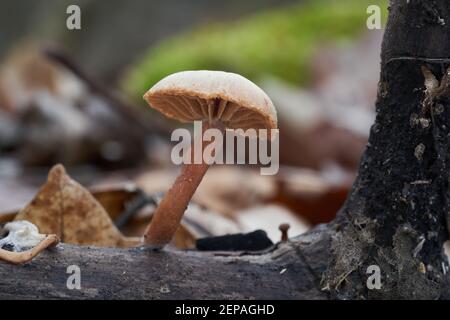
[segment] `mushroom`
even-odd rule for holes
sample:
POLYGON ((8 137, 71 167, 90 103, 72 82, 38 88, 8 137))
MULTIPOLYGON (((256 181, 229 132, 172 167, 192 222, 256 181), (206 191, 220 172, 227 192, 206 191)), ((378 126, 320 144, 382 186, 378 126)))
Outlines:
MULTIPOLYGON (((220 71, 186 71, 170 75, 160 81, 145 94, 144 98, 151 107, 161 112, 167 117, 186 123, 197 121, 203 121, 203 131, 211 128, 220 129, 223 133, 225 129, 267 129, 270 138, 270 129, 277 129, 277 117, 275 107, 264 91, 247 79, 239 75, 220 71)), ((156 248, 161 248, 170 242, 179 225, 185 210, 194 193, 208 169, 209 165, 202 160, 200 164, 184 164, 181 173, 163 199, 156 210, 144 236, 144 241, 146 245, 156 248)))
POLYGON ((279 229, 281 232, 282 233, 281 238, 281 242, 287 242, 289 238, 288 235, 288 231, 290 228, 290 224, 286 223, 284 223, 279 225, 279 229))
POLYGON ((4 230, 8 232, 8 235, 4 238, 0 240, 0 248, 7 246, 11 248, 12 252, 4 249, 0 249, 0 259, 13 264, 19 264, 29 262, 41 252, 47 248, 59 244, 59 239, 55 234, 48 235, 40 234, 37 227, 33 224, 27 221, 16 221, 8 223, 4 226, 4 230))

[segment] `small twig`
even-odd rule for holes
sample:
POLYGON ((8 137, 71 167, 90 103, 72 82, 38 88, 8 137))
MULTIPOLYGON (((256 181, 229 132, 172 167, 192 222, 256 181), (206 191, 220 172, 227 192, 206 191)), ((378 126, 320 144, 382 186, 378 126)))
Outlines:
POLYGON ((160 134, 160 135, 165 136, 169 135, 168 130, 159 125, 144 120, 141 113, 137 112, 135 107, 126 103, 110 90, 90 76, 66 54, 59 50, 52 48, 44 48, 43 52, 46 57, 57 63, 58 63, 70 71, 87 85, 88 88, 94 93, 105 98, 106 100, 110 102, 110 105, 116 112, 129 121, 137 125, 137 128, 144 132, 160 134))
POLYGON ((339 288, 344 281, 348 278, 348 276, 356 270, 357 270, 361 263, 358 263, 358 265, 354 267, 345 273, 340 275, 338 280, 334 288, 334 290, 339 291, 339 288))
POLYGON ((115 224, 118 229, 122 229, 129 220, 140 210, 146 206, 150 204, 157 206, 157 204, 154 198, 148 195, 143 191, 139 190, 137 196, 130 202, 126 206, 125 210, 119 215, 115 221, 115 224))

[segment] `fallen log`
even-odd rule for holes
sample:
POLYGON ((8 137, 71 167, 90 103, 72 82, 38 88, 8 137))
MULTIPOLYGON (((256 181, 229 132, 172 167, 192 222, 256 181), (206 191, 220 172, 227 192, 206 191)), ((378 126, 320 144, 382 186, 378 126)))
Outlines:
POLYGON ((327 294, 320 290, 321 275, 327 266, 330 235, 326 227, 322 226, 302 236, 278 244, 266 251, 254 253, 238 252, 209 252, 183 251, 166 249, 157 253, 143 247, 130 249, 81 247, 73 245, 60 244, 56 247, 43 253, 30 263, 18 266, 0 262, 0 299, 327 299, 327 294), (69 289, 72 273, 67 271, 70 266, 79 267, 80 289, 69 289))

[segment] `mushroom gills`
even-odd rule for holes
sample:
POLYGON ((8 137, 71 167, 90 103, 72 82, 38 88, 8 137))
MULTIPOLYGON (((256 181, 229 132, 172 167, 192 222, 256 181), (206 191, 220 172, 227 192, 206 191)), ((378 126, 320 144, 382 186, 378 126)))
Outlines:
POLYGON ((168 96, 157 96, 153 97, 153 103, 156 108, 163 111, 168 117, 176 119, 183 122, 187 122, 207 120, 211 123, 215 121, 220 121, 230 128, 235 129, 241 129, 246 130, 250 128, 258 129, 262 129, 266 128, 266 121, 262 116, 252 110, 248 110, 233 102, 218 98, 208 100, 197 97, 189 97, 178 95, 172 95, 168 96))

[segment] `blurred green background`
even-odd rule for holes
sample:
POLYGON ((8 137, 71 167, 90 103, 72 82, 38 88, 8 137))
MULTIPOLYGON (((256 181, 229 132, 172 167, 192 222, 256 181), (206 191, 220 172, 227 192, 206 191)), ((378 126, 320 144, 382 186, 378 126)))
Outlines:
POLYGON ((91 0, 14 0, 0 0, 0 60, 17 44, 29 39, 43 44, 55 44, 69 51, 75 59, 94 74, 105 81, 118 84, 134 97, 138 97, 155 82, 172 72, 189 69, 219 69, 237 72, 256 81, 267 75, 273 75, 296 85, 306 85, 310 76, 309 61, 321 45, 332 42, 344 44, 352 41, 361 33, 366 32, 367 6, 375 3, 382 7, 384 22, 386 18, 387 0, 289 0, 215 1, 201 0, 183 1, 111 0, 107 1, 91 0), (65 28, 66 9, 69 4, 78 4, 82 10, 82 31, 70 31, 65 28))
MULTIPOLYGON (((211 23, 177 35, 154 45, 131 70, 124 87, 134 96, 138 96, 162 78, 171 73, 184 70, 197 70, 201 69, 224 70, 241 74, 257 82, 266 76, 275 76, 294 85, 307 85, 310 77, 309 68, 312 56, 326 43, 341 45, 351 43, 354 38, 364 32, 367 18, 366 8, 375 1, 365 0, 342 0, 336 1, 320 0, 300 2, 280 8, 265 11, 231 22, 211 23)), ((378 1, 384 13, 386 12, 386 1, 378 1)), ((387 14, 382 14, 384 21, 387 14)))

